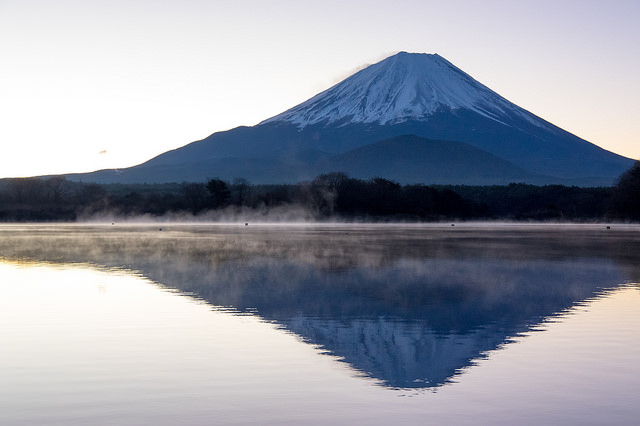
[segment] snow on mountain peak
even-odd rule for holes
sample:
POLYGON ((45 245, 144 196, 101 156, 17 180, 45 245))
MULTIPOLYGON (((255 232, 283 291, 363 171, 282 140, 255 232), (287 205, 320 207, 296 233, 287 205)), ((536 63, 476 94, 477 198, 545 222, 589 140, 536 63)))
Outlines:
POLYGON ((489 89, 437 54, 412 53, 400 52, 358 72, 323 92, 292 108, 261 123, 288 122, 299 127, 320 123, 367 123, 392 124, 412 120, 425 120, 435 112, 443 108, 453 110, 464 108, 474 111, 497 121, 507 120, 514 113, 533 122, 531 115, 489 89))

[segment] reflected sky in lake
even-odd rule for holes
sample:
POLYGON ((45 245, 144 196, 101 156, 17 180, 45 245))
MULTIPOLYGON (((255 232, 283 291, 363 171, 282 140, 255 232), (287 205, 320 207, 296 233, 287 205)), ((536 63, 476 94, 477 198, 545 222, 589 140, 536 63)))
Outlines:
POLYGON ((6 349, 0 357, 0 381, 7 385, 0 393, 0 419, 12 424, 69 424, 74 422, 100 424, 325 424, 414 422, 426 414, 435 420, 477 425, 479 416, 488 423, 571 424, 616 420, 630 425, 640 412, 631 401, 640 389, 638 330, 640 229, 632 226, 469 226, 232 226, 163 224, 144 226, 0 226, 0 336, 6 349))

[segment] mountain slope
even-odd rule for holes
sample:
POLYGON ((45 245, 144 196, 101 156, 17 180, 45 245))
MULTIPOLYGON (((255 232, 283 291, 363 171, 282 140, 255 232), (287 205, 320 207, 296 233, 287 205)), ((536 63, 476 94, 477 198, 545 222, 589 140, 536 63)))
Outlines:
POLYGON ((348 169, 353 177, 364 179, 393 175, 396 180, 405 183, 419 183, 428 182, 434 184, 472 184, 476 185, 507 184, 513 182, 532 182, 542 184, 550 182, 552 178, 536 175, 484 151, 462 142, 432 140, 410 135, 405 135, 364 146, 330 158, 320 162, 321 171, 342 170, 348 169))

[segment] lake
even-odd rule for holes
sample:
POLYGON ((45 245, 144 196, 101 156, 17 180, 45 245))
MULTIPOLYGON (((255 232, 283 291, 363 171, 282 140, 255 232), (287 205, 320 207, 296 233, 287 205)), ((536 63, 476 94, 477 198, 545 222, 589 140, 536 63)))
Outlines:
POLYGON ((337 224, 108 224, 0 226, 0 425, 198 425, 449 424, 536 425, 637 424, 640 411, 640 225, 469 224, 373 225, 337 224))

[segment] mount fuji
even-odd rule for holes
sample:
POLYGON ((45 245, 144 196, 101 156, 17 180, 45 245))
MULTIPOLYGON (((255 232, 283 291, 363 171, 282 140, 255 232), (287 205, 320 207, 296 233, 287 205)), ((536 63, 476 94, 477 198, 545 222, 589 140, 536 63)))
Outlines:
POLYGON ((437 54, 421 54, 401 52, 366 68, 304 102, 253 127, 242 127, 215 133, 204 139, 165 153, 137 166, 119 170, 104 170, 87 174, 68 175, 69 179, 107 183, 204 181, 213 177, 229 180, 240 176, 256 183, 291 183, 311 179, 321 173, 340 171, 357 178, 382 177, 404 183, 488 185, 521 182, 537 184, 611 185, 619 175, 631 167, 634 161, 605 150, 553 125, 500 96, 437 54))

